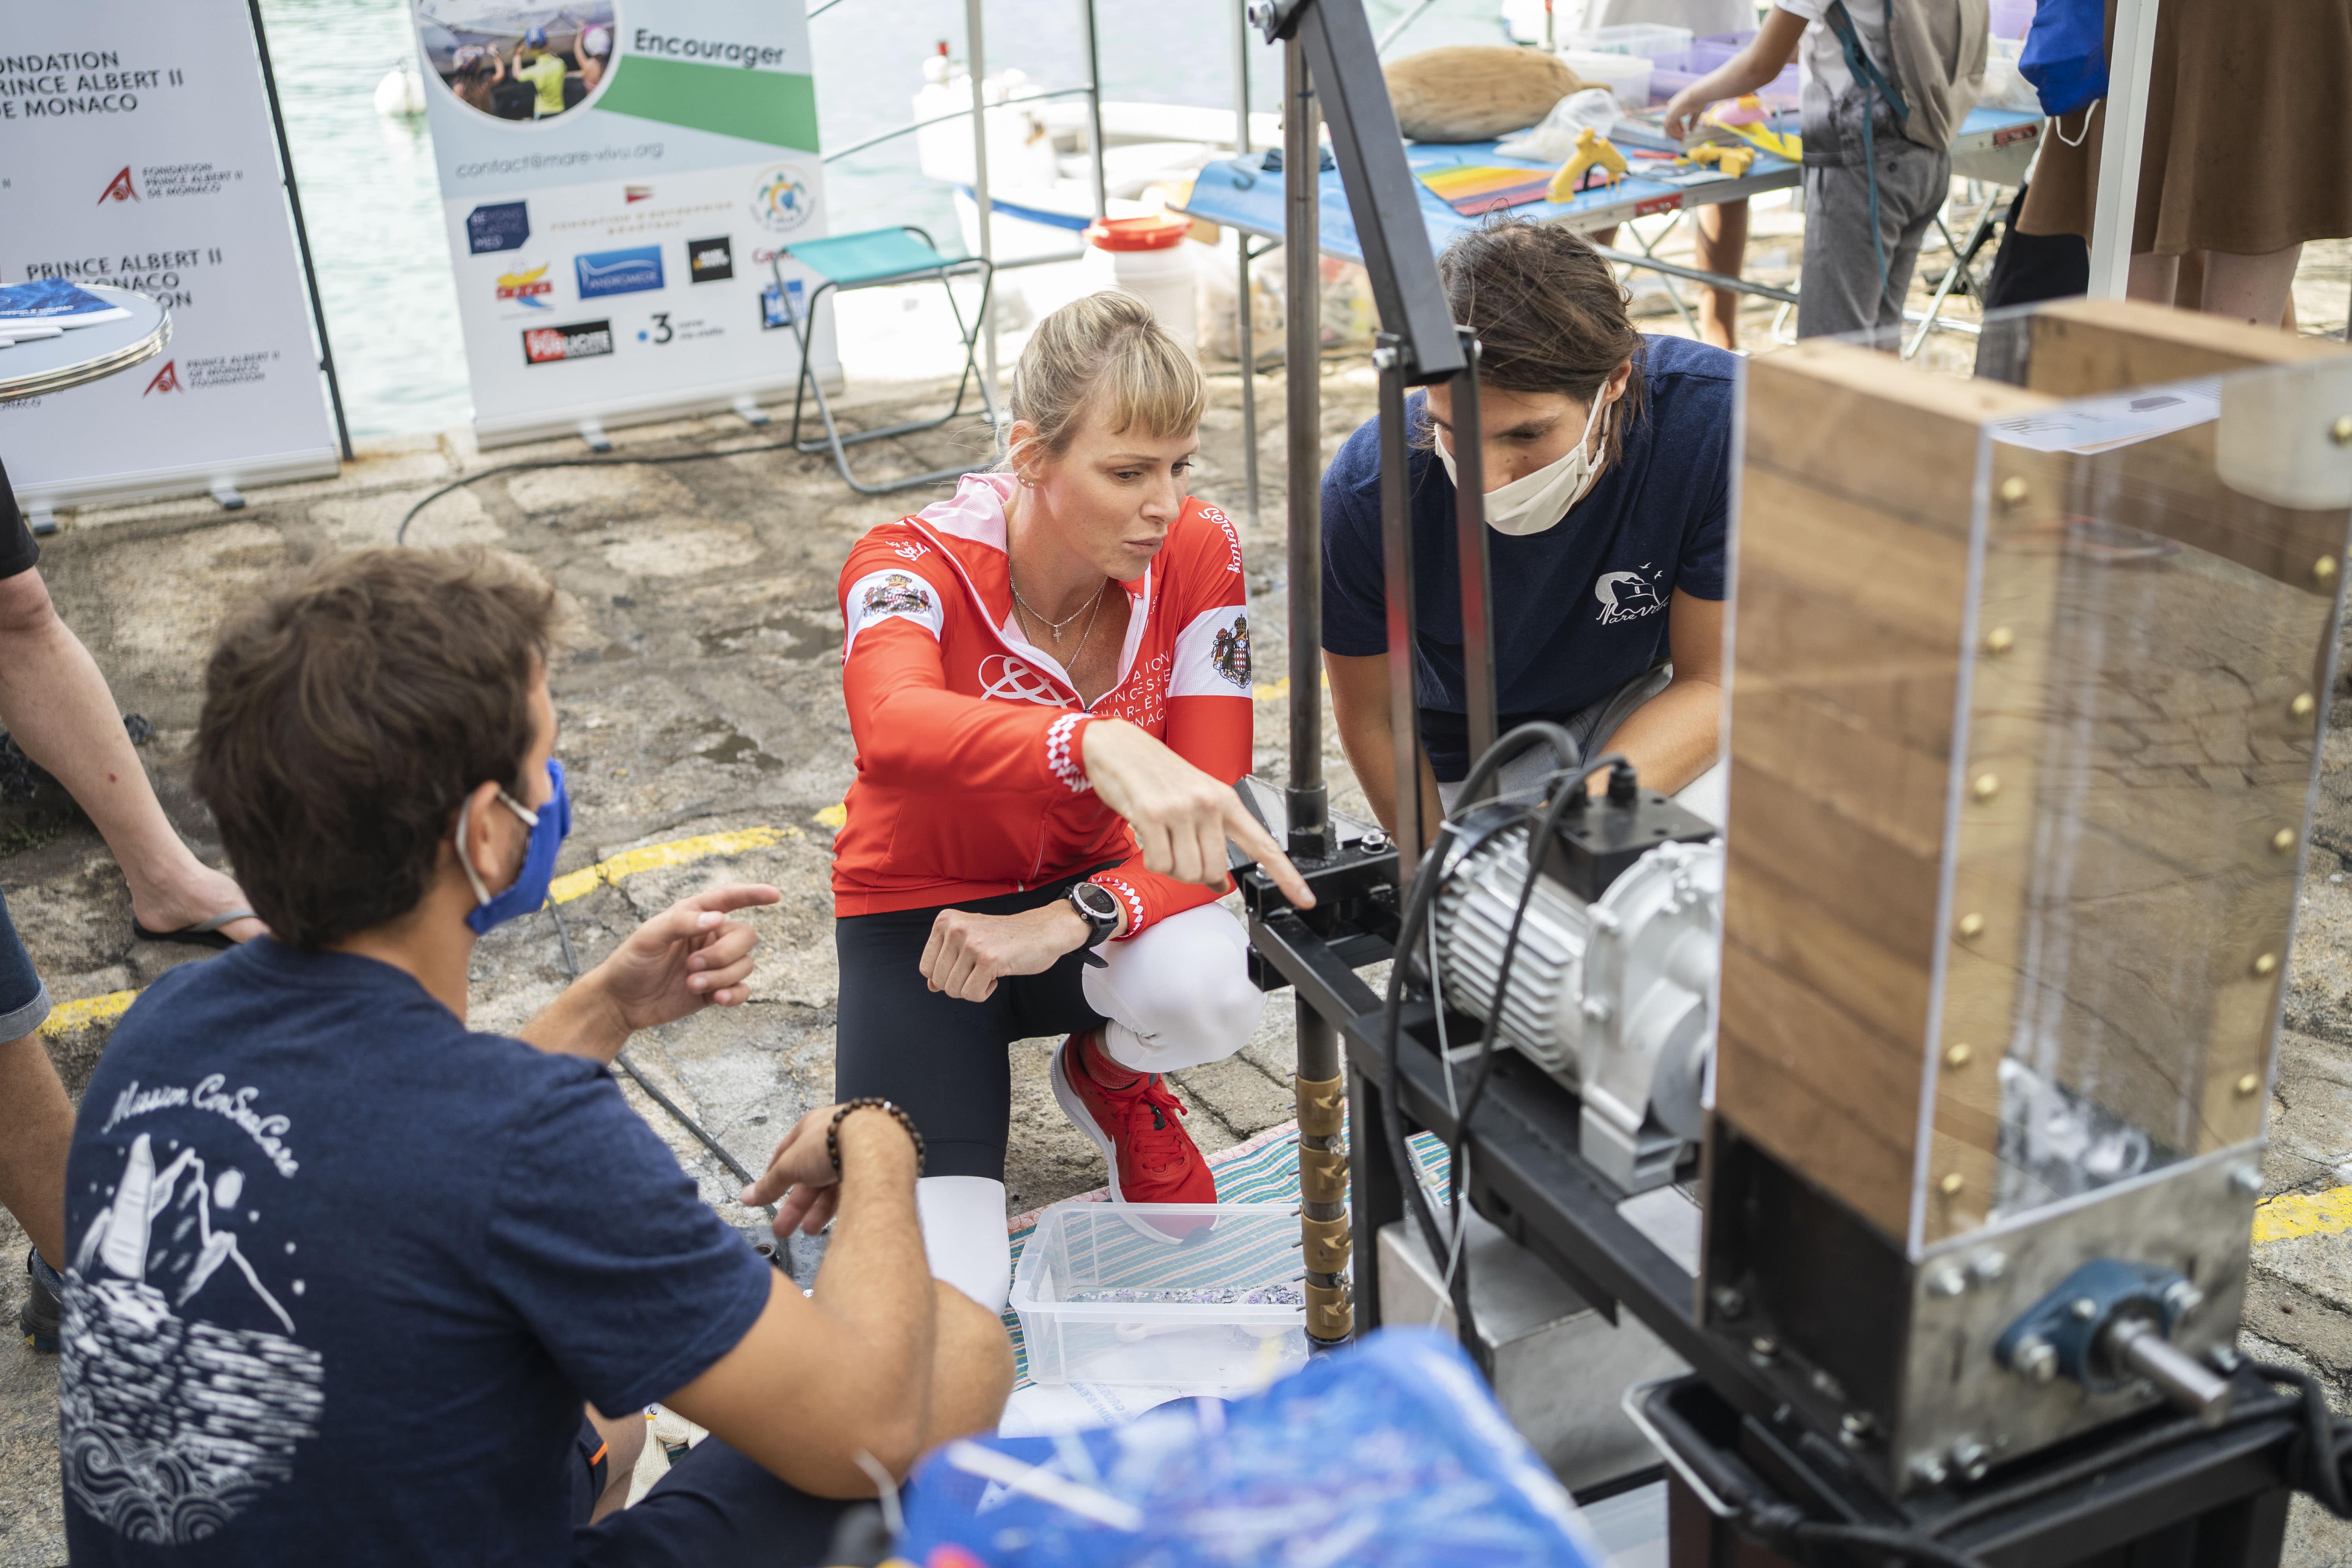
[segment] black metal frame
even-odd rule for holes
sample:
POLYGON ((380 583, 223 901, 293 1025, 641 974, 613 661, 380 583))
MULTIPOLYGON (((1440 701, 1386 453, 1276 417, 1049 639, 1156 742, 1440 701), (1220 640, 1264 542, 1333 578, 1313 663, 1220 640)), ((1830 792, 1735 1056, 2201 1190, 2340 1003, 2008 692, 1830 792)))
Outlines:
MULTIPOLYGON (((1349 1232, 1361 1245, 1406 1215, 1406 1169, 1383 1130, 1389 1096, 1405 1121, 1469 1150, 1465 1200, 1612 1321, 1628 1310, 1696 1371, 1649 1395, 1644 1420, 1664 1447, 1684 1504, 1706 1484, 1750 1538, 1763 1519, 1795 1526, 1890 1530, 1976 1554, 1987 1564, 2274 1564, 2285 1520, 2287 1452, 2297 1430, 2294 1405, 2246 1372, 2241 1417, 2216 1432, 2159 1411, 2031 1457, 1972 1486, 1927 1487, 1895 1501, 1777 1384, 1775 1369, 1737 1333, 1738 1312, 1706 1314, 1696 1279, 1617 1210, 1622 1194, 1580 1155, 1581 1104, 1573 1091, 1516 1053, 1498 1052, 1465 1129, 1450 1110, 1433 1006, 1407 987, 1392 1078, 1383 1005, 1355 970, 1391 953, 1406 890, 1423 874, 1417 747, 1399 744, 1395 840, 1339 841, 1328 812, 1320 770, 1318 399, 1314 375, 1312 288, 1318 220, 1313 178, 1289 180, 1285 205, 1291 258, 1290 730, 1287 848, 1318 902, 1294 910, 1261 871, 1242 873, 1255 980, 1296 988, 1302 1082, 1344 1075, 1350 1119, 1349 1232)), ((1418 733, 1413 682, 1414 606, 1406 476, 1405 388, 1450 382, 1458 427, 1475 431, 1477 344, 1451 322, 1360 0, 1261 0, 1250 17, 1286 48, 1285 172, 1316 168, 1316 103, 1328 109, 1335 153, 1384 328, 1375 345, 1381 433, 1381 508, 1393 726, 1402 742, 1418 733)), ((1475 440, 1457 446, 1457 516, 1472 753, 1482 754, 1496 740, 1489 585, 1475 440)), ((1359 1330, 1381 1322, 1378 1270, 1357 1268, 1352 1289, 1359 1330)), ((1677 1562, 1732 1562, 1734 1525, 1725 1519, 1677 1562)), ((1456 1047, 1481 1037, 1476 1020, 1452 1016, 1446 1037, 1456 1047)))
POLYGON ((295 172, 258 0, 247 0, 253 37, 270 113, 282 177, 310 300, 320 352, 319 367, 326 378, 341 456, 347 462, 355 458, 334 365, 321 297, 307 235, 295 172))
MULTIPOLYGON (((771 261, 772 274, 801 353, 790 441, 794 450, 810 456, 830 450, 844 481, 859 493, 877 496, 959 477, 970 471, 969 464, 957 464, 877 484, 861 482, 849 467, 846 447, 939 428, 963 415, 966 393, 977 383, 982 409, 993 427, 998 418, 990 385, 977 365, 980 334, 986 321, 994 268, 986 258, 971 257, 844 284, 826 278, 809 294, 804 309, 793 310, 781 270, 781 258, 790 253, 788 247, 771 261), (820 300, 829 291, 836 293, 934 279, 940 283, 955 317, 965 360, 953 406, 945 414, 934 419, 908 421, 844 436, 838 429, 811 362, 814 325, 820 300), (969 327, 952 290, 952 279, 974 276, 982 279, 979 303, 969 327), (805 401, 813 390, 826 438, 803 440, 801 435, 805 401)), ((904 232, 914 235, 937 255, 937 247, 927 231, 914 225, 899 225, 904 232)))

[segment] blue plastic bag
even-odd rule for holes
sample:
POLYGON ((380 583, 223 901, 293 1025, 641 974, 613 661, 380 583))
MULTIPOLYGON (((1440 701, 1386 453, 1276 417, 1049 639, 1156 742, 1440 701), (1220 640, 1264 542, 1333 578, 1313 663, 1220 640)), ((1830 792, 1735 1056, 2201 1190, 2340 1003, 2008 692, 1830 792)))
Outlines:
POLYGON ((1601 1568, 1608 1561, 1561 1488, 1506 1418, 1474 1366, 1450 1338, 1424 1329, 1387 1329, 1244 1400, 1180 1400, 1120 1426, 1061 1437, 993 1438, 946 1445, 917 1469, 893 1565, 919 1568, 1217 1568, 1310 1563, 1403 1568, 1601 1568))
POLYGON ((2046 115, 2065 115, 2105 96, 2109 80, 2105 48, 2105 0, 2040 0, 2025 39, 2019 64, 2020 72, 2032 84, 2046 115))

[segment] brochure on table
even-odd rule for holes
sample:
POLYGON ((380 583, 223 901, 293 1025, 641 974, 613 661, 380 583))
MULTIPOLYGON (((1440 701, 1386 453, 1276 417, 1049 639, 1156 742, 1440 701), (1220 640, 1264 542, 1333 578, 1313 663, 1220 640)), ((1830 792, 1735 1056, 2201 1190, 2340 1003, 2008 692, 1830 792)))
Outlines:
POLYGON ((0 405, 0 457, 19 496, 34 507, 138 499, 335 472, 336 437, 252 22, 247 0, 75 0, 75 4, 11 7, 6 47, 10 91, 0 97, 0 144, 8 153, 0 189, 0 286, 50 281, 115 286, 148 294, 169 310, 173 335, 162 355, 119 374, 68 390, 0 405))
MULTIPOLYGON (((613 0, 411 0, 445 205, 478 438, 485 446, 730 405, 794 388, 800 352, 770 266, 783 246, 824 234, 826 218, 805 7, 758 0, 630 0, 616 12, 613 0)), ((821 321, 814 353, 821 374, 838 374, 829 321, 821 321)), ((786 280, 814 276, 786 259, 786 280)))

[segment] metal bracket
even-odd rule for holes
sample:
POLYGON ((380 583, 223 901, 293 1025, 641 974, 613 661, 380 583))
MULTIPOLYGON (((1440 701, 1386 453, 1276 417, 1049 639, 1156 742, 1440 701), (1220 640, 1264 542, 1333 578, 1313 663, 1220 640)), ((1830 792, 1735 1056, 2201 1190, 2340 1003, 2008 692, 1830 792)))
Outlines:
POLYGON ((1343 1074, 1325 1080, 1295 1079, 1300 1131, 1305 1135, 1327 1138, 1339 1135, 1342 1131, 1345 1114, 1345 1078, 1343 1074))
POLYGON ((1302 1201, 1312 1204, 1340 1204, 1347 1200, 1349 1173, 1344 1152, 1302 1145, 1299 1151, 1299 1178, 1302 1201))
POLYGON ((1311 1272, 1330 1275, 1341 1274, 1349 1266, 1352 1238, 1349 1218, 1344 1215, 1328 1220, 1307 1216, 1302 1221, 1305 1266, 1311 1272))

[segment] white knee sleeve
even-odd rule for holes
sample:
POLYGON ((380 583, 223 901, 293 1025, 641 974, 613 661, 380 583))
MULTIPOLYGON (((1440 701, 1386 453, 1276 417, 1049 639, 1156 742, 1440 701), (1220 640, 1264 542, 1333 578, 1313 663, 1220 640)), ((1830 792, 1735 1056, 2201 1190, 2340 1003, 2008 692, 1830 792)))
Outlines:
POLYGON ((1246 1043, 1257 1026, 1265 999, 1246 976, 1246 938, 1237 921, 1222 908, 1206 904, 1161 921, 1130 942, 1106 943, 1107 968, 1087 970, 1082 979, 1088 1003, 1109 1020, 1103 1047, 1112 1060, 1135 1071, 1165 1073, 1226 1058, 1246 1043))
POLYGON ((928 1263, 933 1275, 994 1312, 1003 1310, 1009 1295, 1011 1263, 1005 1206, 1006 1188, 1002 1182, 970 1176, 924 1177, 918 1182, 917 1200, 928 1263))

